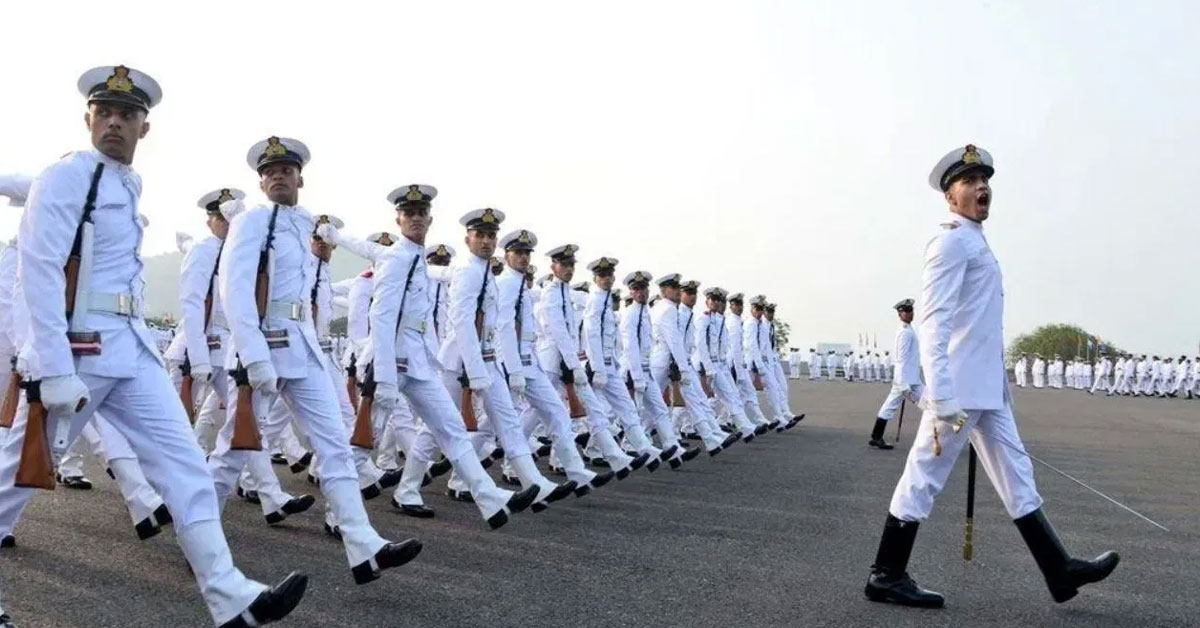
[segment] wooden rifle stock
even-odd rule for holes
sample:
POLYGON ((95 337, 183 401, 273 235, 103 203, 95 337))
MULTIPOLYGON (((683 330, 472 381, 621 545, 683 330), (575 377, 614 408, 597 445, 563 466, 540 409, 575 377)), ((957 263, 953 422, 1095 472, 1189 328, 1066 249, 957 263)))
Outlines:
POLYGON ((760 392, 764 390, 765 388, 763 381, 760 375, 757 370, 753 370, 751 374, 752 383, 754 390, 760 392))
POLYGON ((234 420, 234 429, 229 449, 243 451, 262 451, 262 444, 253 403, 253 389, 250 385, 246 368, 240 365, 233 371, 233 375, 237 390, 234 420))
POLYGON ((679 382, 672 382, 670 386, 671 399, 669 405, 672 407, 685 407, 685 403, 681 391, 681 386, 679 382))
POLYGON ((700 374, 699 377, 702 389, 705 394, 707 398, 713 398, 715 394, 707 376, 700 374))
POLYGON ((194 380, 191 373, 190 361, 185 358, 184 362, 180 366, 182 377, 180 391, 180 397, 184 407, 190 424, 194 425, 196 420, 195 412, 194 389, 194 380))
POLYGON ((75 300, 81 262, 81 254, 77 251, 73 251, 68 258, 64 268, 65 280, 65 299, 67 316, 68 322, 75 311, 75 300))
POLYGON ((460 411, 465 427, 468 432, 474 432, 478 430, 478 422, 474 411, 473 400, 473 392, 470 387, 469 383, 469 379, 465 371, 460 374, 459 381, 461 386, 460 411))
POLYGON ((266 249, 260 254, 258 265, 255 288, 255 300, 260 321, 266 318, 269 295, 269 255, 266 249))
POLYGON ((0 428, 11 428, 14 422, 19 401, 21 377, 15 369, 10 373, 10 378, 5 390, 2 406, 0 404, 0 428))
POLYGON ((374 378, 373 365, 368 365, 365 371, 361 394, 361 400, 357 410, 355 424, 350 441, 350 445, 366 450, 373 450, 375 446, 373 436, 371 415, 374 403, 377 385, 374 378))
POLYGON ((587 416, 587 412, 579 398, 575 386, 576 382, 572 371, 568 369, 565 361, 560 361, 560 379, 565 385, 568 407, 570 418, 581 418, 587 416))
POLYGON ((14 482, 15 486, 34 489, 55 490, 54 466, 51 455, 47 426, 48 417, 47 412, 40 399, 40 382, 29 382, 26 387, 27 407, 27 420, 19 463, 14 482))

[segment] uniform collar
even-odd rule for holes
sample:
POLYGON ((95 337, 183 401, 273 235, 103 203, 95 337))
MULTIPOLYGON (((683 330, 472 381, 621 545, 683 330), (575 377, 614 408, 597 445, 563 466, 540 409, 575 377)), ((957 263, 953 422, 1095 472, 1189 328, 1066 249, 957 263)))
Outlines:
POLYGON ((949 212, 949 221, 957 223, 960 228, 969 228, 979 232, 982 232, 982 223, 975 221, 953 212, 949 212))
POLYGON ((425 247, 412 241, 412 240, 401 234, 393 246, 402 247, 408 250, 417 249, 419 250, 423 260, 425 247))
POLYGON ((134 171, 131 165, 128 165, 111 158, 105 155, 98 150, 93 148, 89 152, 98 162, 102 163, 107 167, 114 168, 123 173, 134 171))
POLYGON ((517 276, 522 276, 525 274, 519 272, 515 270, 511 267, 506 264, 500 276, 506 277, 517 276))

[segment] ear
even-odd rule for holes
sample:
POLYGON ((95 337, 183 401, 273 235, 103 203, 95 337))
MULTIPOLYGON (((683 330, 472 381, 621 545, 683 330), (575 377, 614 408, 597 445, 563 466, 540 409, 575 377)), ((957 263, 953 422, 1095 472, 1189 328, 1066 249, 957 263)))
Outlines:
POLYGON ((260 180, 259 185, 260 189, 265 195, 267 192, 267 179, 260 175, 260 180))
POLYGON ((90 110, 84 112, 84 119, 85 125, 88 129, 90 131, 92 127, 92 119, 90 110))
POLYGON ((139 135, 139 139, 143 139, 148 133, 150 129, 150 123, 147 121, 143 121, 141 127, 139 135))
POLYGON ((303 175, 300 175, 298 179, 298 186, 297 184, 298 189, 304 187, 304 179, 303 175))

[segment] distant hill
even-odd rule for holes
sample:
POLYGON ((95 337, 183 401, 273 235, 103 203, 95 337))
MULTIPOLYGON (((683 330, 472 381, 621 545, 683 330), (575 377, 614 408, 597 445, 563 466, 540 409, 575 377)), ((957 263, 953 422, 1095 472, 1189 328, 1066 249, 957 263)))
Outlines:
MULTIPOLYGON (((157 318, 168 314, 177 319, 179 315, 179 291, 180 267, 183 256, 181 252, 145 257, 144 276, 147 283, 146 296, 146 316, 152 318, 157 318)), ((331 266, 331 277, 333 281, 339 281, 357 274, 368 266, 366 262, 352 254, 340 251, 334 251, 331 266)))

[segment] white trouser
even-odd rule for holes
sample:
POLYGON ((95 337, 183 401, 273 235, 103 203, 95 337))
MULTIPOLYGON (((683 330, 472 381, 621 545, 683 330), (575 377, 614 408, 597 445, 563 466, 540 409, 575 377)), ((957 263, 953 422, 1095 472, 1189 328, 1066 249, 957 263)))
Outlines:
POLYGON ((642 374, 644 386, 640 392, 635 388, 634 393, 644 426, 652 426, 658 440, 660 448, 665 450, 673 446, 677 448, 675 456, 677 459, 684 452, 670 418, 670 410, 663 399, 662 394, 663 387, 654 380, 652 373, 649 369, 643 369, 642 374))
MULTIPOLYGON (((350 401, 350 397, 339 369, 327 353, 323 367, 337 401, 338 415, 347 436, 353 432, 357 418, 356 412, 350 401)), ((350 447, 360 490, 378 482, 383 472, 372 461, 370 451, 356 447, 350 447)), ((284 404, 278 402, 273 406, 264 429, 264 436, 268 433, 280 434, 285 426, 292 421, 292 414, 284 404)), ((323 480, 320 474, 320 464, 321 452, 314 452, 314 457, 311 468, 317 471, 312 474, 323 480)), ((373 411, 372 421, 374 425, 375 415, 373 411)), ((380 430, 373 430, 373 434, 378 434, 380 430)))
POLYGON ((743 403, 744 410, 748 418, 757 425, 768 425, 771 421, 764 414, 759 404, 758 395, 753 386, 750 373, 745 366, 731 368, 730 375, 739 391, 739 396, 743 403))
MULTIPOLYGON (((726 437, 726 433, 717 426, 706 396, 698 383, 698 375, 692 372, 685 382, 680 382, 680 389, 684 402, 692 415, 695 429, 700 436, 707 450, 711 451, 722 444, 726 437)), ((668 389, 670 382, 668 366, 664 365, 660 367, 652 367, 654 381, 659 387, 660 394, 668 389)))
POLYGON ((821 376, 821 366, 815 366, 810 363, 810 365, 808 369, 809 373, 809 380, 818 380, 821 376))
POLYGON ((554 453, 570 481, 574 481, 579 486, 588 485, 597 475, 586 468, 575 444, 571 418, 558 392, 551 383, 547 374, 535 364, 523 368, 521 372, 525 379, 525 390, 522 396, 524 408, 522 418, 525 434, 532 433, 533 423, 539 420, 552 440, 554 453))
POLYGON ((625 440, 640 454, 648 454, 654 459, 661 453, 660 449, 654 447, 642 426, 638 410, 626 387, 625 382, 615 365, 602 366, 606 376, 603 386, 593 383, 592 387, 597 394, 606 401, 613 417, 625 432, 625 440))
POLYGON ((755 428, 755 424, 747 416, 745 412, 745 404, 729 370, 722 364, 717 364, 712 375, 712 383, 715 395, 725 407, 739 430, 743 438, 752 433, 755 428))
POLYGON ((76 438, 62 457, 57 468, 57 473, 63 477, 82 477, 84 473, 85 454, 95 454, 91 444, 91 439, 85 438, 76 438))
POLYGON ((773 367, 776 383, 776 393, 779 398, 779 404, 784 410, 789 421, 794 415, 790 407, 789 390, 788 383, 783 373, 780 363, 775 361, 773 367))
POLYGON ((215 446, 216 435, 225 422, 228 384, 228 380, 224 369, 214 370, 213 384, 196 415, 196 422, 193 427, 193 431, 198 443, 205 454, 210 453, 215 446))
POLYGON ((792 417, 788 415, 786 407, 780 403, 780 391, 779 386, 772 374, 773 370, 772 365, 766 364, 759 375, 764 387, 764 396, 767 403, 767 412, 773 421, 778 421, 785 422, 790 421, 792 417))
POLYGON ((1045 385, 1045 373, 1035 370, 1033 374, 1033 388, 1043 388, 1045 385))
POLYGON ((895 418, 903 403, 906 399, 916 407, 920 400, 922 394, 923 388, 922 384, 915 384, 908 386, 903 386, 893 383, 888 395, 879 410, 877 417, 889 421, 895 418))
MULTIPOLYGON (((485 519, 492 516, 504 508, 514 493, 497 487, 480 465, 479 459, 470 441, 454 397, 439 379, 417 379, 402 373, 397 376, 397 388, 407 398, 413 409, 423 420, 424 425, 418 433, 412 449, 407 455, 405 467, 411 464, 427 465, 431 460, 432 453, 440 449, 451 462, 456 471, 464 475, 475 503, 485 519)), ((455 381, 453 389, 457 390, 461 387, 455 381)))
POLYGON ((1108 377, 1107 375, 1102 375, 1097 377, 1096 377, 1090 388, 1090 392, 1094 393, 1098 389, 1102 390, 1106 390, 1110 387, 1107 381, 1108 377))
MULTIPOLYGON (((288 408, 310 440, 319 459, 315 464, 321 483, 320 487, 334 513, 339 526, 349 565, 353 567, 369 560, 387 543, 369 523, 359 490, 345 491, 346 484, 357 486, 358 480, 347 432, 338 406, 330 377, 322 364, 310 357, 304 377, 282 379, 278 397, 288 408)), ((233 430, 236 404, 229 404, 229 416, 219 435, 216 448, 208 460, 219 495, 229 495, 241 469, 254 460, 265 460, 269 467, 269 458, 265 451, 236 451, 229 448, 233 430)), ((262 400, 260 393, 254 393, 256 416, 263 416, 273 400, 262 400)))
POLYGON ((1015 382, 1018 387, 1025 387, 1027 383, 1027 379, 1025 371, 1022 369, 1018 369, 1014 372, 1015 382))
MULTIPOLYGON (((69 437, 74 440, 95 412, 102 412, 114 428, 124 436, 140 463, 151 485, 162 497, 174 519, 177 539, 187 557, 214 622, 219 625, 240 614, 267 586, 247 578, 234 566, 219 520, 219 508, 211 476, 205 467, 204 458, 192 435, 185 412, 165 370, 147 351, 141 350, 137 359, 137 376, 132 378, 109 378, 86 374, 79 375, 90 391, 88 406, 72 417, 69 437)), ((24 436, 28 408, 23 399, 11 433, 0 452, 0 529, 0 535, 10 533, 20 510, 36 491, 13 486, 24 436)), ((48 438, 53 441, 57 421, 48 419, 48 438)))
POLYGON ((92 420, 82 429, 79 440, 88 440, 95 455, 104 461, 112 472, 135 525, 147 518, 164 502, 146 480, 137 458, 125 437, 97 411, 92 420))
POLYGON ((414 414, 410 405, 405 397, 401 396, 396 402, 387 419, 381 436, 376 449, 376 463, 382 470, 392 470, 400 467, 397 452, 402 451, 407 455, 412 448, 420 428, 420 423, 414 414))
POLYGON ((931 412, 924 412, 912 447, 907 458, 905 469, 896 487, 889 508, 890 514, 904 521, 922 521, 927 518, 957 459, 969 439, 978 454, 978 459, 1004 504, 1011 519, 1017 519, 1041 507, 1043 502, 1036 488, 1031 460, 1025 453, 1010 406, 997 410, 966 410, 969 417, 961 432, 954 433, 950 423, 938 421, 931 412), (934 453, 934 429, 935 423, 942 448, 940 456, 934 453))

